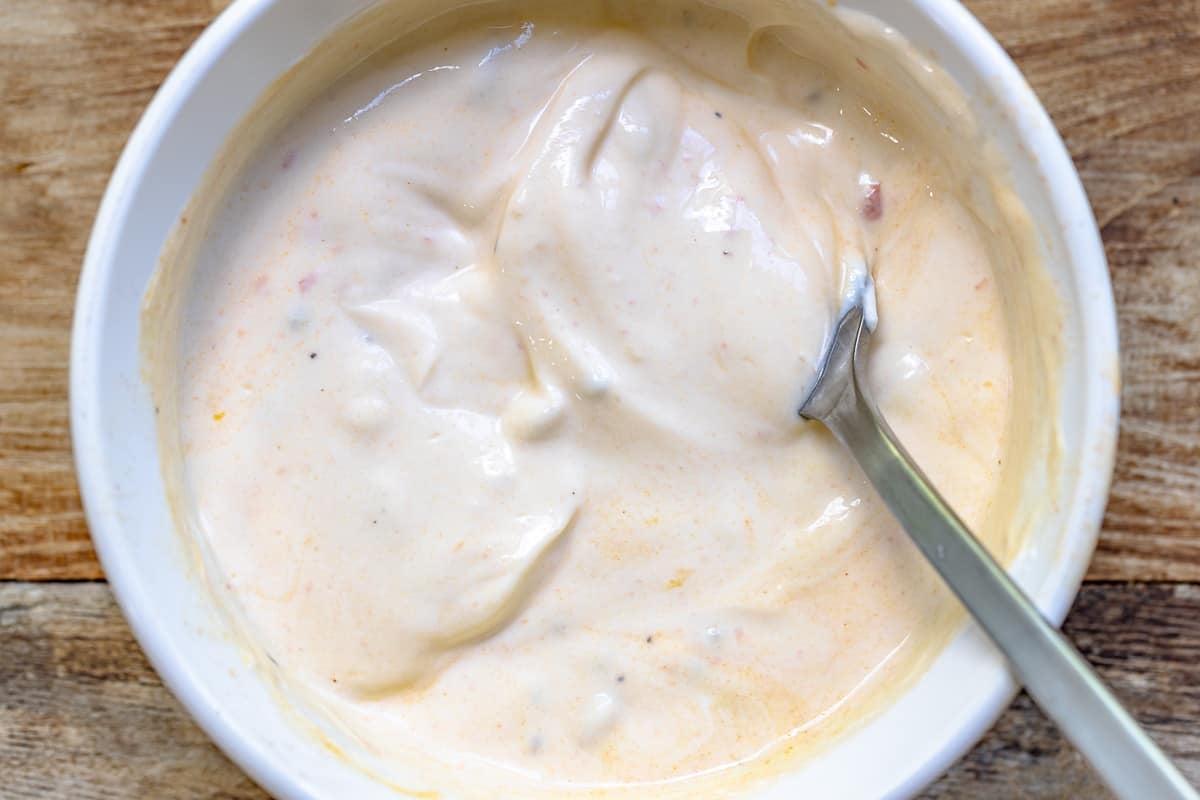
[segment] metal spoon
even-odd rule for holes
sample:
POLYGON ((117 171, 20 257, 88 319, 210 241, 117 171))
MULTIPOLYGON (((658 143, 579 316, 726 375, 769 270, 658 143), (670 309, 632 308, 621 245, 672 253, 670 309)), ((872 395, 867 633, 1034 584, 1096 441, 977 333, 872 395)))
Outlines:
POLYGON ((1117 796, 1131 800, 1197 799, 1196 792, 1111 693, 1075 648, 1041 616, 1037 609, 962 522, 906 452, 876 408, 865 381, 870 335, 875 325, 874 288, 868 276, 854 283, 823 359, 816 382, 798 411, 803 418, 820 421, 851 451, 861 468, 915 543, 1006 657, 1029 694, 1088 760, 1117 796))

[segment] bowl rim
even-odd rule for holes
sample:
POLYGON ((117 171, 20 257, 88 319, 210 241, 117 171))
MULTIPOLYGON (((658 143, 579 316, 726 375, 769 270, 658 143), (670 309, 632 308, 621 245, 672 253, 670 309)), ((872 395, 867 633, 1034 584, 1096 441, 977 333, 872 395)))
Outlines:
MULTIPOLYGON (((165 635, 170 624, 146 609, 147 596, 133 552, 121 543, 122 520, 108 509, 117 487, 103 442, 101 415, 94 371, 104 339, 101 329, 106 310, 98 303, 117 270, 113 253, 129 218, 133 192, 146 178, 149 160, 188 98, 188 89, 212 68, 242 32, 282 0, 234 0, 190 47, 159 88, 126 143, 104 193, 91 232, 77 288, 71 339, 69 374, 70 426, 77 478, 91 538, 110 587, 139 644, 169 690, 220 749, 262 787, 277 797, 314 796, 314 788, 291 774, 285 761, 246 735, 235 718, 225 712, 165 635)), ((1026 118, 1019 135, 1041 164, 1046 199, 1062 225, 1071 274, 1088 290, 1088 303, 1079 305, 1083 363, 1111 365, 1111 372, 1088 370, 1081 391, 1088 401, 1080 435, 1090 452, 1078 475, 1067 522, 1078 557, 1064 559, 1044 580, 1051 587, 1034 598, 1041 611, 1057 626, 1068 613, 1091 559, 1108 497, 1116 453, 1119 392, 1118 328, 1113 292, 1099 231, 1080 179, 1061 136, 1019 69, 983 25, 958 0, 909 0, 912 7, 955 40, 971 42, 970 62, 991 87, 1002 86, 1006 99, 1018 101, 1026 118)), ((966 753, 996 721, 1019 687, 1003 672, 976 699, 970 719, 948 734, 933 756, 897 778, 887 797, 908 797, 920 791, 966 753)))

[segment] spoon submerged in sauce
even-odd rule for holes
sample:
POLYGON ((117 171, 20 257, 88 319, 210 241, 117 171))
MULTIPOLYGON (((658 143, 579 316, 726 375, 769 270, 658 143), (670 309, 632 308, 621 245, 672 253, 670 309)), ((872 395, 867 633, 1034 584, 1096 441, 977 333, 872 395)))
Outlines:
POLYGON ((1121 798, 1197 799, 1197 793, 1124 708, 1068 640, 1043 618, 1038 610, 954 512, 902 446, 877 409, 866 384, 870 337, 876 323, 874 287, 866 270, 850 283, 833 337, 824 354, 815 383, 798 411, 802 418, 821 422, 849 449, 876 490, 914 542, 1005 656, 1030 695, 1089 761, 1110 788, 1121 798))

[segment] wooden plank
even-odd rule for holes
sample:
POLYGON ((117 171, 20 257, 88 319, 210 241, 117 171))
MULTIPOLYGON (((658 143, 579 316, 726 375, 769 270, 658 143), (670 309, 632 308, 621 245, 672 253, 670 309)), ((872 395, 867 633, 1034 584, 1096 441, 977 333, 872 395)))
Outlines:
POLYGON ((0 583, 0 777, 0 796, 14 800, 38 798, 112 799, 117 798, 225 798, 233 800, 264 797, 254 784, 223 757, 170 696, 144 658, 104 583, 0 583))
MULTIPOLYGON (((1192 274, 1200 231, 1200 11, 1196 0, 1026 0, 972 0, 969 5, 1008 47, 1048 106, 1078 163, 1104 232, 1121 313, 1124 353, 1125 407, 1116 484, 1091 578, 1200 580, 1200 333, 1200 283, 1192 274)), ((0 223, 0 579, 99 578, 80 509, 66 432, 66 357, 74 287, 88 229, 108 173, 127 135, 156 86, 223 2, 219 0, 176 0, 143 4, 136 0, 8 0, 0 8, 0 223)))
MULTIPOLYGON (((262 798, 262 794, 208 742, 161 685, 134 642, 104 583, 0 583, 0 775, 5 776, 0 795, 17 800, 51 797, 92 798, 262 798)), ((1066 629, 1152 733, 1194 781, 1200 782, 1200 681, 1195 681, 1195 665, 1200 658, 1200 584, 1096 584, 1085 587, 1066 629)), ((1023 695, 981 744, 928 791, 927 798, 1047 798, 1107 796, 1087 766, 1023 695)))

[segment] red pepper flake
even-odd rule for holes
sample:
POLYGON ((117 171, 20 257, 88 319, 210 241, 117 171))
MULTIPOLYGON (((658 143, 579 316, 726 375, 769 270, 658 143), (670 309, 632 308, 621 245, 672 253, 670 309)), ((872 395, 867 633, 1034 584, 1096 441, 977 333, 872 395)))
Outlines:
POLYGON ((296 157, 296 150, 288 150, 284 156, 281 163, 281 169, 286 171, 294 164, 296 157))
POLYGON ((861 58, 857 57, 856 56, 855 60, 858 66, 863 69, 869 71, 870 68, 868 66, 861 58))
POLYGON ((306 293, 317 281, 317 277, 315 273, 310 273, 299 279, 298 286, 302 293, 306 293))
POLYGON ((865 221, 876 221, 881 218, 883 211, 883 202, 881 186, 877 181, 864 184, 864 196, 860 206, 860 214, 865 221))

